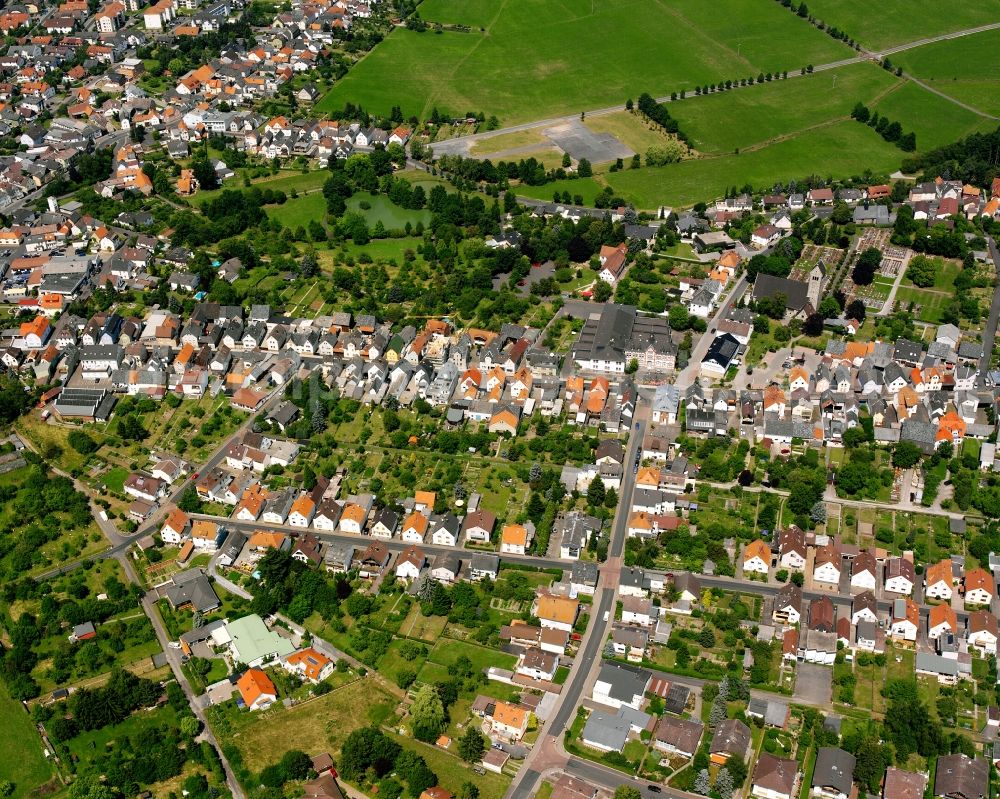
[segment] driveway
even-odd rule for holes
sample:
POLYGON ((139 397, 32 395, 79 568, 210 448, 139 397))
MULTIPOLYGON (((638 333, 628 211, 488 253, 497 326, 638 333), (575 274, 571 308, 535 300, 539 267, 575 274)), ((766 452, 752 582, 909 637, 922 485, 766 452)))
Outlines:
POLYGON ((797 666, 797 671, 794 698, 805 704, 818 705, 828 704, 832 697, 832 669, 815 664, 800 662, 797 666))

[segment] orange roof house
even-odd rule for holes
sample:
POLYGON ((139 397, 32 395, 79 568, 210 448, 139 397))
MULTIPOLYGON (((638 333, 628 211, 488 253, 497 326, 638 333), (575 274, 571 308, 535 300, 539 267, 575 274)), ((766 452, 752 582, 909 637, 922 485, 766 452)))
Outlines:
POLYGON ((509 738, 517 740, 523 735, 527 727, 529 711, 525 708, 509 702, 496 702, 492 719, 493 729, 509 738))
POLYGON ((766 564, 770 564, 771 551, 764 541, 759 538, 747 544, 744 550, 743 562, 746 563, 750 561, 755 557, 760 559, 766 564))
POLYGON ((259 550, 276 549, 281 548, 285 541, 286 537, 283 533, 272 531, 258 530, 252 534, 247 545, 253 550, 259 550))
POLYGON ((523 525, 517 524, 510 524, 503 527, 501 535, 501 552, 512 552, 517 551, 522 553, 528 544, 528 534, 526 529, 523 525))
POLYGON ((943 624, 947 626, 948 630, 952 632, 957 632, 957 614, 949 604, 943 603, 931 607, 929 614, 928 631, 931 632, 943 624))
POLYGON ((22 338, 36 337, 41 343, 45 340, 49 327, 49 321, 44 315, 39 315, 30 321, 21 323, 19 329, 19 333, 22 338))
POLYGON ((267 708, 276 700, 276 689, 269 677, 260 668, 248 669, 239 679, 237 685, 244 704, 250 711, 267 708))
POLYGON ((310 647, 299 651, 287 657, 285 661, 286 669, 300 674, 312 682, 317 682, 328 676, 333 667, 333 661, 313 648, 310 647))
POLYGON ((938 430, 936 436, 936 442, 947 441, 959 442, 964 438, 966 431, 966 423, 958 414, 955 410, 950 410, 938 419, 938 430))
POLYGON ((638 471, 635 481, 636 485, 649 486, 655 488, 659 486, 661 477, 661 472, 659 468, 655 467, 641 467, 638 471))
POLYGON ((436 492, 430 491, 415 491, 414 495, 415 505, 433 509, 436 501, 436 492))
POLYGON ((578 600, 563 596, 543 595, 536 600, 536 606, 534 614, 538 617, 543 627, 554 627, 558 629, 571 629, 576 620, 579 607, 578 600))

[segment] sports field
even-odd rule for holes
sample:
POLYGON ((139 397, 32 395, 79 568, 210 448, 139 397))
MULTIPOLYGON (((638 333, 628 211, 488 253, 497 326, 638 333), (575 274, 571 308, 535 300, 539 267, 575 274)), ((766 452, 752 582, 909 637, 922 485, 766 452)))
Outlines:
POLYGON ((955 31, 972 28, 1000 21, 1000 0, 979 0, 975 2, 941 3, 934 0, 883 0, 876 5, 864 0, 812 0, 807 4, 810 14, 828 24, 842 30, 865 47, 878 50, 955 31))
POLYGON ((492 5, 482 0, 428 0, 420 6, 420 15, 429 22, 465 23, 474 27, 470 32, 417 33, 398 27, 319 102, 319 111, 334 111, 351 102, 384 114, 398 104, 406 115, 428 116, 433 107, 448 115, 476 111, 497 115, 504 125, 619 104, 646 91, 660 95, 714 81, 756 76, 759 72, 797 70, 809 63, 820 64, 851 57, 852 51, 778 5, 764 0, 722 0, 708 5, 698 0, 622 0, 611 3, 594 0, 514 0, 492 5))
MULTIPOLYGON (((996 61, 996 54, 1000 49, 1000 30, 992 30, 962 38, 934 43, 903 52, 892 57, 894 63, 900 64, 906 73, 912 75, 938 90, 985 113, 1000 117, 1000 75, 989 66, 996 61)), ((1000 21, 1000 0, 988 4, 994 9, 992 22, 1000 21)))
POLYGON ((856 102, 870 103, 877 97, 892 89, 899 80, 874 64, 860 63, 833 70, 771 82, 702 97, 695 97, 669 104, 668 109, 696 149, 704 153, 731 153, 736 149, 795 134, 836 118, 847 118, 856 102))

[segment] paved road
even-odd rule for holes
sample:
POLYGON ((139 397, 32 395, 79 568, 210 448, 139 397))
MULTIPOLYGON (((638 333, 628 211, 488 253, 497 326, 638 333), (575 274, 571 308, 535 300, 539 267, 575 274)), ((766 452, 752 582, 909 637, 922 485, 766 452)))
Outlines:
POLYGON ((592 605, 592 613, 582 648, 574 659, 569 677, 557 700, 553 714, 544 731, 544 739, 533 748, 506 793, 507 798, 531 794, 542 774, 542 769, 534 766, 535 761, 551 753, 552 745, 558 747, 562 734, 575 714, 582 696, 596 674, 601 662, 601 651, 614 619, 615 596, 617 592, 632 495, 635 483, 635 473, 632 465, 639 451, 645 430, 645 423, 640 420, 630 434, 625 463, 626 467, 619 503, 614 522, 607 561, 601 569, 598 592, 592 605))
POLYGON ((715 336, 711 331, 715 330, 728 311, 740 298, 748 286, 745 275, 741 275, 737 282, 728 293, 726 299, 718 308, 708 323, 706 333, 701 335, 693 347, 686 366, 677 376, 674 382, 682 391, 692 384, 698 381, 701 363, 705 356, 715 336))
POLYGON ((208 723, 204 711, 204 701, 200 701, 181 669, 180 651, 169 647, 169 637, 155 606, 156 592, 149 592, 143 597, 142 606, 147 616, 151 620, 158 640, 166 656, 175 678, 183 690, 193 712, 204 727, 200 737, 210 743, 218 753, 224 770, 228 787, 235 799, 244 799, 244 795, 235 776, 216 739, 208 723))
MULTIPOLYGON (((999 280, 993 298, 990 313, 983 334, 983 355, 980 362, 977 378, 977 383, 980 388, 986 388, 986 376, 989 371, 998 324, 1000 320, 1000 282, 999 280)), ((987 240, 990 254, 996 269, 1000 271, 1000 249, 993 238, 989 236, 987 240)))

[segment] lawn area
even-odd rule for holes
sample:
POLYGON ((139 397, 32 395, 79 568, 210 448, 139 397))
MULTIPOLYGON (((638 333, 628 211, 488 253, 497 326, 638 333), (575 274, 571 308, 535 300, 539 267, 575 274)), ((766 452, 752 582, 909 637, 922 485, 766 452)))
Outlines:
POLYGON ((284 204, 268 206, 267 211, 268 216, 280 222, 286 227, 293 229, 301 225, 304 226, 314 219, 322 222, 326 215, 326 200, 321 192, 314 192, 310 194, 304 194, 294 199, 288 199, 284 204))
POLYGON ((492 649, 452 639, 439 639, 431 650, 429 660, 437 664, 448 667, 454 664, 463 655, 469 658, 475 671, 479 671, 492 666, 508 669, 512 669, 518 660, 515 656, 492 649))
POLYGON ((101 479, 101 481, 107 489, 115 493, 123 493, 123 485, 129 474, 128 470, 121 467, 115 467, 106 472, 101 479))
POLYGON ((20 418, 15 424, 15 429, 32 443, 39 452, 55 467, 71 472, 83 466, 87 458, 71 447, 67 441, 72 428, 46 423, 33 412, 20 418))
MULTIPOLYGON (((627 170, 607 175, 605 179, 619 195, 643 209, 657 209, 661 204, 685 206, 724 195, 727 187, 750 184, 756 187, 764 187, 817 174, 845 177, 862 174, 867 168, 876 173, 895 171, 902 160, 902 153, 870 129, 851 120, 844 120, 756 150, 735 155, 686 161, 664 167, 627 170)), ((551 191, 558 183, 547 186, 551 191)))
POLYGON ((387 230, 396 230, 404 228, 407 222, 414 226, 420 222, 429 224, 431 217, 431 212, 427 210, 409 210, 402 208, 394 203, 385 195, 375 195, 360 193, 353 196, 347 200, 347 206, 349 210, 357 211, 366 217, 369 226, 373 227, 380 220, 387 230), (362 204, 367 204, 369 208, 364 208, 362 204))
POLYGON ((472 770, 472 766, 453 755, 437 747, 399 734, 394 731, 389 731, 389 735, 395 739, 401 746, 422 756, 431 770, 437 775, 441 786, 454 793, 466 782, 473 782, 479 789, 480 799, 502 799, 510 780, 504 776, 489 772, 481 775, 472 770))
POLYGON ((412 638, 418 638, 430 642, 437 641, 447 623, 447 618, 443 616, 424 616, 421 612, 420 604, 414 604, 399 630, 400 635, 412 638))
POLYGON ((895 299, 898 306, 908 308, 913 303, 915 319, 937 325, 941 320, 942 314, 946 306, 952 299, 952 295, 944 292, 902 285, 897 292, 895 299))
POLYGON ((396 698, 371 676, 350 683, 323 696, 288 709, 278 706, 262 713, 239 713, 234 720, 227 706, 225 720, 232 720, 228 730, 216 730, 224 738, 229 737, 242 753, 247 767, 254 772, 279 760, 287 750, 298 749, 312 753, 325 750, 337 752, 347 735, 354 730, 385 718, 387 708, 391 710, 396 704, 396 698))
POLYGON ((0 717, 5 721, 0 727, 0 775, 14 783, 13 799, 19 799, 41 795, 38 789, 53 777, 53 770, 43 754, 43 746, 31 720, 20 704, 10 696, 4 686, 0 684, 0 717))
MULTIPOLYGON (((375 263, 386 263, 393 260, 397 266, 402 265, 405 252, 409 250, 415 251, 417 247, 422 245, 422 239, 418 237, 375 239, 364 245, 356 245, 351 242, 344 243, 336 251, 318 250, 317 255, 321 268, 326 269, 332 269, 336 265, 342 264, 344 260, 342 254, 356 258, 362 253, 366 253, 375 263)), ((418 255, 417 260, 423 260, 418 255)))
MULTIPOLYGON (((980 3, 963 3, 944 6, 931 0, 917 0, 910 2, 903 0, 888 0, 879 4, 877 14, 871 14, 872 7, 863 0, 816 0, 808 5, 809 13, 829 25, 841 29, 861 44, 872 48, 881 49, 934 36, 940 34, 979 26, 997 21, 1000 16, 1000 1, 986 0, 980 3)), ((897 63, 897 56, 892 56, 892 62, 897 63)), ((982 68, 985 62, 978 62, 982 68)))
POLYGON ((151 712, 138 711, 120 723, 81 733, 67 742, 71 752, 82 761, 89 761, 92 753, 103 751, 109 743, 124 737, 135 735, 148 728, 165 724, 174 726, 179 722, 176 712, 167 704, 151 712))
POLYGON ((997 123, 979 116, 909 81, 905 81, 898 89, 886 95, 873 106, 880 114, 901 123, 904 131, 914 131, 918 150, 925 151, 950 143, 974 132, 994 129, 997 123))
POLYGON ((696 149, 708 153, 731 153, 736 149, 795 133, 833 119, 848 117, 854 105, 859 101, 868 104, 898 83, 898 79, 873 64, 861 63, 841 68, 699 97, 688 96, 686 100, 668 104, 669 110, 696 149))
MULTIPOLYGON (((905 73, 913 75, 946 94, 983 112, 1000 116, 1000 79, 995 72, 986 68, 987 59, 992 59, 1000 46, 1000 30, 992 30, 956 39, 933 43, 894 55, 891 61, 902 66, 905 73)), ((987 2, 954 9, 956 13, 970 11, 989 16, 983 22, 994 22, 1000 19, 1000 0, 987 0, 987 2)), ((919 15, 913 14, 912 20, 922 28, 921 36, 928 36, 929 32, 919 15)), ((949 6, 946 11, 944 7, 938 7, 940 13, 950 16, 953 9, 949 6)))
MULTIPOLYGON (((275 175, 252 181, 252 185, 262 189, 269 188, 276 191, 280 190, 289 193, 294 189, 299 192, 320 188, 329 176, 328 170, 323 169, 313 169, 305 174, 300 170, 281 170, 275 175)), ((206 202, 219 196, 226 189, 243 189, 242 181, 231 180, 219 189, 200 192, 189 199, 192 204, 199 207, 206 202)))
POLYGON ((471 32, 418 33, 398 26, 373 52, 359 62, 316 107, 319 112, 335 112, 351 101, 379 114, 398 104, 406 116, 413 114, 425 119, 434 107, 447 116, 474 110, 497 115, 505 125, 616 104, 644 90, 659 95, 722 79, 738 79, 762 72, 798 69, 808 63, 821 64, 847 57, 851 51, 773 2, 748 5, 740 0, 724 0, 709 7, 695 0, 670 0, 653 4, 632 0, 607 5, 575 0, 554 4, 538 0, 513 0, 492 8, 482 0, 468 4, 454 0, 437 0, 421 8, 422 18, 475 26, 471 32), (606 52, 609 40, 630 43, 608 58, 594 58, 595 53, 606 52), (665 47, 663 43, 682 38, 683 48, 665 47), (640 74, 645 85, 635 85, 640 74))

